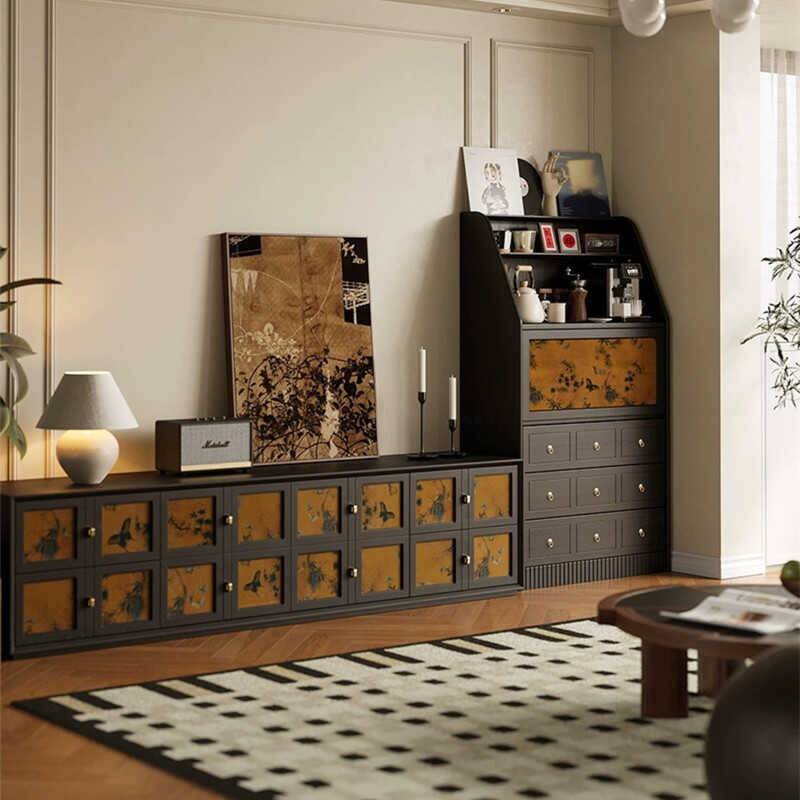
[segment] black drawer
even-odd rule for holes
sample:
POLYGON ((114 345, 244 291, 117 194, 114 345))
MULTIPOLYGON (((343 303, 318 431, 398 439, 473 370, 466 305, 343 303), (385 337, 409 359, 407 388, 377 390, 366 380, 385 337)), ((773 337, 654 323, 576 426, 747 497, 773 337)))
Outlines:
POLYGON ((627 461, 658 461, 663 459, 665 450, 664 429, 663 420, 653 421, 625 422, 621 425, 621 458, 627 461))
POLYGON ((581 512, 613 506, 617 500, 617 493, 616 489, 617 477, 614 471, 592 471, 588 473, 578 473, 575 478, 576 492, 576 499, 575 506, 576 510, 581 512))
POLYGON ((640 466, 620 469, 620 502, 627 505, 653 505, 662 503, 665 495, 665 484, 663 467, 656 467, 640 466))
POLYGON ((660 549, 665 543, 665 512, 661 510, 656 511, 644 510, 635 512, 629 512, 623 515, 620 520, 621 537, 620 544, 624 549, 660 549))
POLYGON ((575 432, 575 461, 577 466, 587 466, 605 462, 617 458, 617 428, 613 424, 604 427, 593 425, 579 427, 575 432))
POLYGON ((569 521, 546 521, 532 525, 526 526, 526 560, 539 559, 569 555, 572 551, 571 542, 571 526, 569 521))
POLYGON ((572 460, 572 434, 570 426, 548 426, 544 427, 527 427, 525 437, 525 468, 529 470, 534 469, 538 470, 561 469, 571 466, 572 460))
POLYGON ((547 516, 557 512, 569 511, 572 507, 571 492, 572 477, 568 474, 560 473, 549 473, 549 474, 528 478, 526 489, 526 513, 535 516, 547 516))
POLYGON ((610 515, 597 515, 576 523, 576 552, 581 554, 615 549, 617 540, 616 531, 616 518, 610 515))

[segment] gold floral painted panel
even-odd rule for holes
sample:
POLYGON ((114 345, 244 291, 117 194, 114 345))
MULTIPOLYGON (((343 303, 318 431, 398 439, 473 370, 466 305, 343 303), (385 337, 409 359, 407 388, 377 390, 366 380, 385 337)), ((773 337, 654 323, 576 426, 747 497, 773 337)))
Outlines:
POLYGON ((238 520, 238 537, 240 542, 252 542, 278 540, 283 539, 283 500, 281 491, 244 494, 239 496, 238 520))
POLYGON ((32 582, 26 583, 23 588, 23 622, 25 634, 39 634, 76 629, 76 583, 73 578, 66 579, 32 582))
POLYGON ((402 546, 398 544, 364 548, 361 553, 361 593, 364 595, 398 590, 402 588, 402 546))
POLYGON ((472 503, 472 509, 473 519, 478 520, 504 518, 509 518, 512 514, 511 474, 506 473, 476 475, 474 479, 474 495, 472 503))
POLYGON ((194 497, 168 500, 167 533, 167 544, 169 549, 189 548, 209 546, 215 546, 215 502, 214 497, 194 497))
POLYGON ((23 546, 24 562, 29 563, 75 559, 77 539, 76 535, 77 521, 75 508, 54 508, 28 511, 23 512, 23 546))
POLYGON ((416 525, 421 526, 430 526, 454 523, 456 518, 455 493, 456 484, 454 478, 429 478, 416 481, 416 525))
POLYGON ((340 520, 340 490, 338 486, 331 486, 298 490, 296 495, 297 511, 297 532, 299 536, 304 537, 337 534, 341 531, 340 520))
POLYGON ((359 516, 362 531, 399 528, 403 525, 402 513, 403 489, 403 482, 382 482, 384 483, 363 484, 361 488, 361 498, 359 516))
POLYGON ((174 617, 211 613, 215 610, 215 591, 216 581, 214 564, 199 564, 168 568, 167 573, 167 611, 169 616, 174 617))
POLYGON ((341 589, 341 560, 339 551, 316 552, 297 555, 296 569, 297 597, 300 602, 328 599, 339 597, 341 589))
POLYGON ((511 565, 511 533, 500 533, 489 535, 481 535, 473 537, 473 577, 479 579, 497 577, 507 577, 512 574, 511 565))
POLYGON ((279 557, 270 557, 238 561, 238 608, 246 608, 281 604, 283 600, 283 559, 279 557))
POLYGON ((658 351, 656 339, 626 337, 606 339, 531 340, 529 344, 529 396, 528 407, 531 412, 571 409, 656 405, 658 397, 658 351))
POLYGON ((152 571, 147 569, 141 571, 107 574, 101 580, 101 613, 103 626, 142 621, 152 620, 152 571))
POLYGON ((152 548, 152 505, 149 501, 117 504, 104 504, 101 509, 102 551, 103 555, 108 555, 137 552, 149 552, 152 548))
POLYGON ((418 587, 443 584, 454 584, 456 579, 456 562, 455 543, 452 538, 415 543, 415 582, 418 587))

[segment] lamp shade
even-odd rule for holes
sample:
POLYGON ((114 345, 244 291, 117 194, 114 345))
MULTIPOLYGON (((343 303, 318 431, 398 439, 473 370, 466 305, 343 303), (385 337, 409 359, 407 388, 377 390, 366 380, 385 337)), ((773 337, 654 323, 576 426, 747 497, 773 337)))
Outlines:
POLYGON ((111 374, 103 371, 90 372, 65 372, 61 380, 37 426, 42 429, 65 430, 112 430, 136 428, 138 424, 135 418, 111 374))

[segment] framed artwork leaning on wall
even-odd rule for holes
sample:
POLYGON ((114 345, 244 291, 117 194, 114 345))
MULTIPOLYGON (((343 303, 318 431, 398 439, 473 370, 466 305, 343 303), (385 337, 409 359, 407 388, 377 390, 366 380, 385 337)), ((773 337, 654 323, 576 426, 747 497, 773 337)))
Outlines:
POLYGON ((230 412, 251 419, 253 435, 253 463, 260 463, 373 456, 378 454, 375 377, 371 326, 372 314, 366 237, 272 235, 227 233, 222 235, 230 412))

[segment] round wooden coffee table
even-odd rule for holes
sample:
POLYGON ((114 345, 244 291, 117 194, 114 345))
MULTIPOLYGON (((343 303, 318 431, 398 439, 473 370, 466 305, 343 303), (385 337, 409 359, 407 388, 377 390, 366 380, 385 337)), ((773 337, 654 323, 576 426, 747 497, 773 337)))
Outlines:
MULTIPOLYGON (((619 593, 603 599, 598 605, 598 622, 613 625, 641 639, 641 713, 643 717, 667 718, 688 716, 687 649, 696 649, 698 653, 698 689, 700 693, 713 697, 745 659, 753 659, 776 647, 800 642, 800 632, 795 631, 774 635, 758 635, 676 621, 660 616, 660 610, 685 611, 695 606, 707 596, 720 594, 726 586, 691 587, 676 586, 619 593)), ((781 586, 738 585, 734 587, 743 590, 754 590, 794 597, 781 586)))

